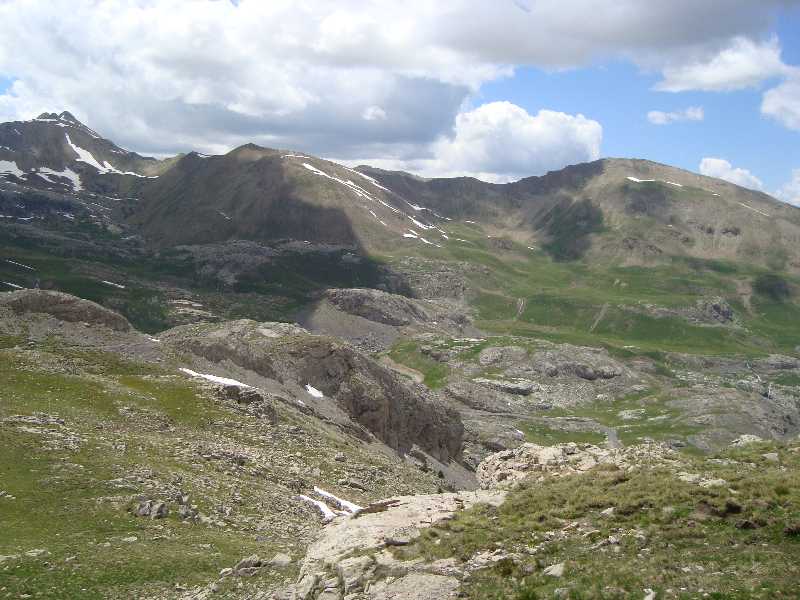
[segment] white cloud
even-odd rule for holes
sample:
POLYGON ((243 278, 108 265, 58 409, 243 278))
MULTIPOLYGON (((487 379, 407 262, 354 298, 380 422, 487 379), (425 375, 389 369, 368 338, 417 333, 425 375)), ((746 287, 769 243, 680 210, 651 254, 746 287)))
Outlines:
POLYGON ((780 85, 768 91, 764 95, 761 107, 762 114, 776 119, 786 127, 795 130, 800 130, 800 69, 795 69, 792 76, 780 85))
POLYGON ((666 2, 575 0, 451 0, 437 3, 424 0, 337 0, 239 0, 120 0, 99 3, 94 0, 0 0, 0 74, 17 79, 11 91, 0 97, 0 120, 29 117, 40 112, 67 109, 122 145, 145 152, 162 153, 196 149, 215 153, 248 141, 346 159, 358 156, 405 160, 424 157, 434 141, 451 131, 457 114, 483 83, 511 75, 518 65, 532 65, 549 69, 575 67, 618 56, 661 70, 665 63, 686 64, 739 36, 755 38, 771 27, 774 9, 786 0, 673 0, 666 2))
POLYGON ((703 175, 724 180, 740 186, 760 191, 764 190, 764 183, 747 169, 739 168, 735 168, 729 161, 720 158, 704 157, 699 166, 699 172, 703 175))
POLYGON ((647 117, 652 124, 659 125, 668 125, 676 122, 689 121, 703 121, 705 116, 703 107, 690 107, 681 111, 665 112, 656 110, 648 112, 647 117))
POLYGON ((795 169, 792 173, 792 177, 791 181, 784 185, 781 189, 776 192, 775 196, 779 199, 789 204, 800 207, 800 169, 795 169))
POLYGON ((384 109, 378 106, 368 106, 362 114, 362 119, 369 121, 381 121, 387 119, 387 115, 384 109))
POLYGON ((543 109, 533 116, 522 108, 509 102, 493 102, 458 114, 452 135, 441 137, 429 147, 430 158, 407 161, 399 160, 372 163, 383 168, 409 170, 424 176, 437 177, 472 176, 486 181, 503 182, 562 168, 567 165, 599 159, 602 139, 602 125, 582 115, 572 115, 543 109))
POLYGON ((777 36, 763 42, 756 42, 748 38, 737 37, 727 46, 712 56, 700 57, 681 64, 667 66, 663 70, 664 79, 655 86, 657 90, 672 92, 681 92, 693 90, 708 91, 729 91, 756 87, 766 80, 787 74, 788 68, 781 59, 781 48, 777 36))

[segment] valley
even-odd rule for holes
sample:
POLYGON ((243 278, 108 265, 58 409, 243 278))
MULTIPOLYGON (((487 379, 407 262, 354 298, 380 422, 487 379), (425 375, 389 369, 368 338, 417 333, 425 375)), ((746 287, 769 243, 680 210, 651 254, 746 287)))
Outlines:
POLYGON ((800 508, 796 482, 800 427, 800 209, 729 183, 647 161, 608 158, 503 185, 468 178, 428 179, 247 144, 219 157, 192 153, 159 160, 128 152, 65 113, 46 113, 31 121, 0 124, 0 471, 0 597, 355 599, 516 598, 790 598, 796 589, 800 508))

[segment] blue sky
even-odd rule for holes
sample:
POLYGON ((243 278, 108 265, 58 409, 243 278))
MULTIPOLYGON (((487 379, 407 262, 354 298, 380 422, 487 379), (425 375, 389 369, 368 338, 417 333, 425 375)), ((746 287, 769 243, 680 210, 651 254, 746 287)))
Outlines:
MULTIPOLYGON (((550 71, 528 67, 517 69, 514 76, 486 83, 472 102, 477 103, 508 100, 533 113, 546 109, 583 114, 603 125, 602 155, 606 157, 644 158, 696 171, 703 157, 721 157, 741 168, 746 168, 763 180, 768 191, 777 189, 787 181, 792 170, 800 167, 800 134, 761 114, 760 109, 764 89, 770 87, 774 80, 768 80, 758 87, 726 92, 665 92, 652 89, 661 78, 660 73, 648 73, 628 61, 616 60, 584 68, 550 71), (654 125, 647 120, 647 113, 652 110, 677 111, 692 106, 703 106, 705 118, 700 122, 681 122, 668 125, 654 125)), ((775 30, 781 42, 784 63, 800 66, 800 8, 783 12, 775 30)))
POLYGON ((0 120, 25 119, 44 111, 67 110, 121 146, 146 154, 161 156, 193 150, 220 154, 246 142, 306 152, 352 164, 366 163, 431 176, 469 175, 492 181, 507 181, 602 157, 644 157, 767 191, 800 206, 800 0, 614 0, 450 0, 446 2, 379 0, 269 0, 120 0, 100 10, 94 0, 3 0, 0 4, 0 120), (661 111, 659 126, 649 111, 661 111))

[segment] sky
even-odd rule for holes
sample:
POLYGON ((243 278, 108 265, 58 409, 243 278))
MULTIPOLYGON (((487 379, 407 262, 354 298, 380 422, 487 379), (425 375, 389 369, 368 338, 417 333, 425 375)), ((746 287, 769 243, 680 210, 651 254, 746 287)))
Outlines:
POLYGON ((66 110, 123 147, 157 157, 190 150, 219 154, 247 142, 310 153, 351 164, 364 163, 431 176, 471 175, 489 181, 508 181, 603 157, 641 157, 732 181, 800 206, 800 0, 672 0, 665 2, 586 0, 336 0, 49 0, 0 0, 0 121, 31 118, 42 112, 66 110))

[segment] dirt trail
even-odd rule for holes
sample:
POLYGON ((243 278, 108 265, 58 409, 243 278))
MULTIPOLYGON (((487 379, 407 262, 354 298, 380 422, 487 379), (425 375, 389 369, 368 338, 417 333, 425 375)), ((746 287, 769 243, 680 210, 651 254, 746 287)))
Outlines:
POLYGON ((736 290, 744 306, 748 313, 753 314, 753 311, 751 301, 753 291, 752 290, 752 286, 749 281, 736 280, 736 290))
POLYGON ((602 320, 605 316, 607 312, 609 307, 609 303, 605 303, 600 310, 595 320, 589 330, 589 333, 592 333, 602 320))
POLYGON ((423 384, 424 380, 424 375, 419 371, 396 362, 388 356, 384 356, 380 357, 379 362, 385 366, 397 372, 410 378, 417 383, 423 384))
POLYGON ((525 308, 527 303, 525 299, 520 297, 517 301, 517 311, 515 316, 515 320, 518 320, 524 311, 525 308))

